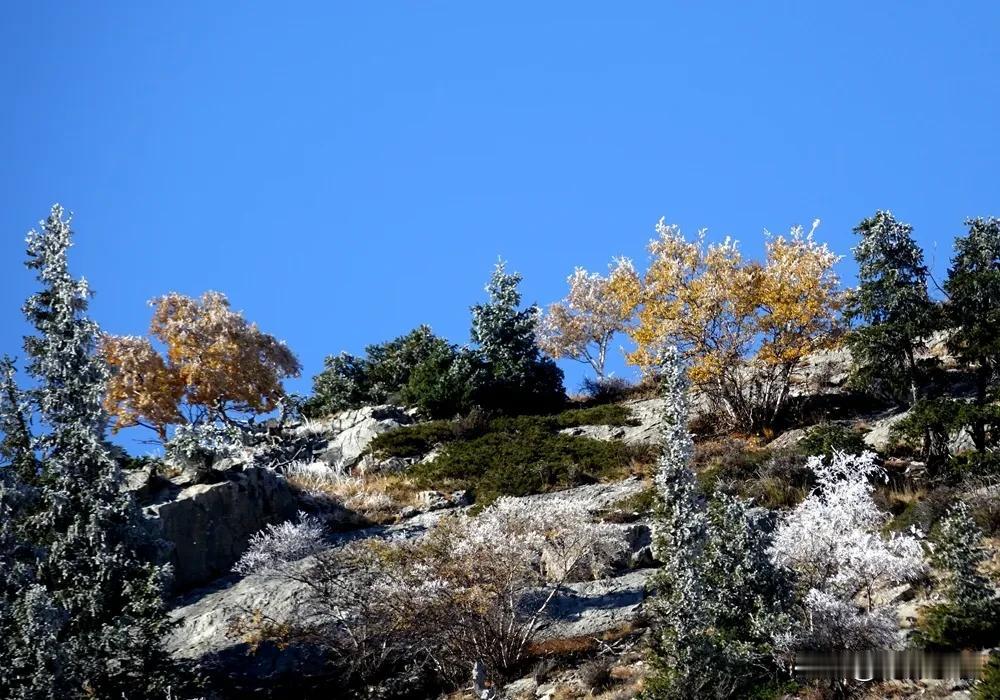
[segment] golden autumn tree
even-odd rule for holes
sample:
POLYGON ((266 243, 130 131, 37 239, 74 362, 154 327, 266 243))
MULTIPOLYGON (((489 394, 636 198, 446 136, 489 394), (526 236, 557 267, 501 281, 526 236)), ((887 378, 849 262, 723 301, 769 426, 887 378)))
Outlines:
POLYGON ((668 225, 661 219, 656 228, 658 235, 650 244, 651 262, 640 285, 625 284, 611 287, 624 303, 638 306, 638 321, 629 332, 637 347, 627 359, 648 374, 656 374, 664 348, 675 345, 687 357, 691 382, 717 405, 734 426, 752 433, 772 426, 787 402, 793 372, 804 356, 831 343, 838 329, 841 295, 834 267, 839 258, 813 238, 818 219, 808 233, 796 226, 788 236, 768 236, 765 261, 744 260, 736 241, 726 238, 722 243, 708 244, 704 229, 692 240, 687 240, 676 226, 668 225))
POLYGON ((154 311, 148 334, 165 348, 165 356, 157 352, 149 338, 132 336, 104 336, 101 350, 112 370, 104 407, 115 420, 114 429, 137 425, 149 426, 165 439, 167 425, 220 419, 232 423, 239 414, 260 414, 275 410, 285 395, 281 379, 298 376, 301 368, 297 359, 284 343, 265 333, 232 309, 225 295, 207 291, 199 300, 173 292, 150 301, 154 311))
POLYGON ((625 331, 633 318, 635 307, 628 295, 612 293, 612 289, 638 288, 640 281, 631 261, 625 258, 615 259, 607 277, 578 268, 566 279, 570 289, 565 299, 551 305, 540 321, 537 336, 539 347, 554 359, 568 358, 589 364, 599 379, 603 378, 608 346, 616 333, 625 331))

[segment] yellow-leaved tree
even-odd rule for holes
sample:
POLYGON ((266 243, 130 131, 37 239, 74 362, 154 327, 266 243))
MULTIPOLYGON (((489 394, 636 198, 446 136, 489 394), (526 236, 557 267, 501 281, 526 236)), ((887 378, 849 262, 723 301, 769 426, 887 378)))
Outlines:
POLYGON ((599 379, 604 377, 608 347, 615 334, 626 330, 634 315, 634 295, 611 293, 611 289, 638 289, 640 281, 631 261, 625 258, 615 259, 607 277, 578 267, 567 279, 569 291, 565 299, 551 305, 540 321, 537 336, 539 348, 555 359, 567 358, 590 364, 599 379))
POLYGON ((265 333, 232 309, 225 295, 207 291, 199 300, 172 292, 150 302, 154 310, 149 332, 166 350, 162 356, 147 337, 107 335, 102 340, 102 352, 112 370, 104 405, 114 420, 113 430, 140 424, 152 428, 164 440, 168 425, 216 420, 234 422, 240 414, 251 416, 275 410, 285 395, 281 379, 297 376, 301 369, 299 362, 284 343, 265 333))
POLYGON ((727 238, 720 243, 708 244, 704 229, 692 240, 686 239, 677 226, 665 224, 662 218, 656 228, 658 236, 650 244, 651 263, 640 284, 610 285, 610 291, 621 298, 621 303, 638 306, 638 321, 628 330, 637 347, 627 358, 646 374, 656 374, 664 348, 676 345, 688 361, 690 382, 707 396, 736 429, 755 433, 773 426, 787 402, 793 372, 805 355, 829 345, 838 334, 841 293, 834 267, 839 258, 813 237, 818 219, 808 233, 796 226, 788 236, 767 236, 765 261, 745 260, 736 241, 727 238))

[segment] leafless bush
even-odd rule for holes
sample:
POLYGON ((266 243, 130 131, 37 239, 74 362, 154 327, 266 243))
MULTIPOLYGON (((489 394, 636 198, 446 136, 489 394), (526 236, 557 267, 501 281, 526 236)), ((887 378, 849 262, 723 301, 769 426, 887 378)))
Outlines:
POLYGON ((555 499, 544 509, 532 509, 515 499, 501 499, 476 517, 458 515, 446 517, 423 538, 415 541, 359 541, 319 553, 310 567, 288 567, 284 574, 307 590, 295 621, 268 621, 268 626, 290 637, 322 647, 343 664, 345 675, 371 681, 405 664, 425 667, 445 681, 464 681, 474 662, 482 663, 493 680, 503 680, 521 665, 555 594, 574 576, 601 574, 624 546, 613 526, 592 522, 585 508, 571 501, 555 499))

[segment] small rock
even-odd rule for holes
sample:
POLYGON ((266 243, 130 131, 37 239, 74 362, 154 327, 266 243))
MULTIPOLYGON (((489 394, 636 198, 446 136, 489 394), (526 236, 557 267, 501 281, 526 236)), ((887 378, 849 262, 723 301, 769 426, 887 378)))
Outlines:
POLYGON ((537 687, 535 694, 540 700, 552 700, 554 697, 556 688, 555 684, 545 684, 537 687))
POLYGON ((501 691, 500 697, 504 700, 528 700, 535 697, 538 686, 537 682, 531 677, 527 677, 508 683, 501 691))
POLYGON ((431 490, 422 491, 417 494, 417 499, 427 511, 433 511, 451 507, 452 503, 449 497, 440 492, 431 490))

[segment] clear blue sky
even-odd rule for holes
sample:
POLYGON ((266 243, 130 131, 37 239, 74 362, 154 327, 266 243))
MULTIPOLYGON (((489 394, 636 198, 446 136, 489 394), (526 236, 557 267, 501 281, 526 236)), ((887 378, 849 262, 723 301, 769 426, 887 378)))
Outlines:
MULTIPOLYGON (((148 321, 147 299, 171 290, 194 294, 214 288, 298 352, 306 371, 293 388, 304 392, 325 355, 393 337, 423 322, 456 342, 468 340, 468 306, 479 300, 492 264, 502 254, 523 275, 526 300, 547 303, 564 294, 564 279, 577 264, 601 271, 612 256, 625 254, 645 262, 644 247, 658 218, 737 237, 751 254, 760 250, 762 232, 822 218, 820 236, 848 255, 854 223, 877 208, 890 208, 913 225, 940 273, 965 216, 998 214, 1000 5, 994 2, 684 3, 239 3, 9 2, 0 22, 0 349, 20 353, 20 303, 34 286, 22 263, 24 234, 57 200, 74 212, 77 241, 71 265, 97 289, 92 315, 111 333, 144 333, 148 321)), ((578 387, 583 367, 566 365, 569 389, 578 387)))

